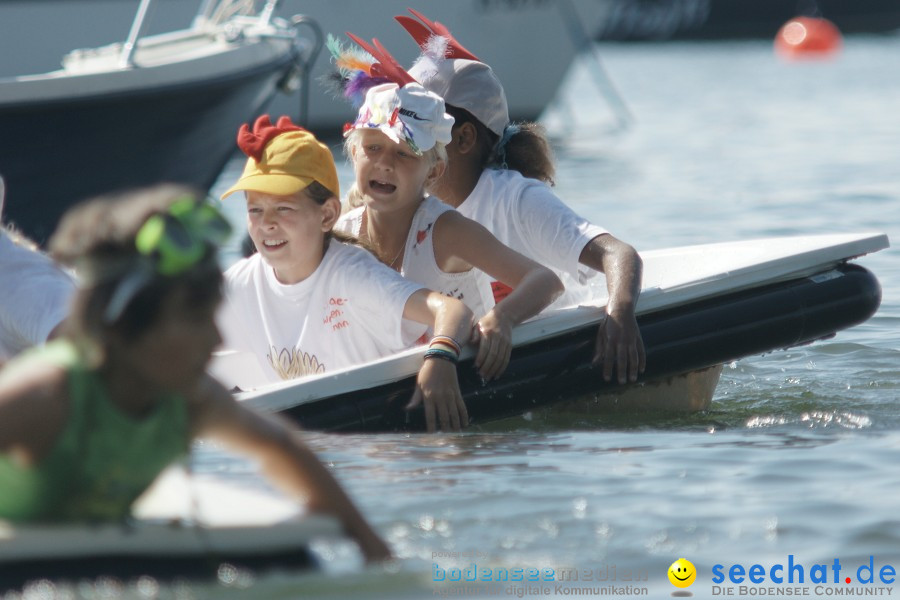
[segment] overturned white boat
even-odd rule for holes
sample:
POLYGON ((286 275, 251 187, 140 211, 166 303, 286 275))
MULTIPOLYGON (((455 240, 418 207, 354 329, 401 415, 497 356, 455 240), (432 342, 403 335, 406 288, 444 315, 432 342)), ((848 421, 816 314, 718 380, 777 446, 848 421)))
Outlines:
MULTIPOLYGON (((643 252, 644 282, 636 313, 647 353, 647 370, 638 383, 625 386, 604 382, 598 370, 590 368, 597 326, 604 314, 605 292, 599 292, 593 302, 545 314, 519 326, 514 333, 514 347, 508 369, 502 378, 483 385, 472 366, 472 351, 464 352, 457 372, 471 422, 482 423, 519 414, 584 394, 632 390, 681 375, 708 369, 712 378, 706 402, 714 389, 718 365, 765 352, 813 342, 864 321, 876 312, 881 300, 880 284, 872 273, 848 260, 889 247, 884 234, 867 233, 785 237, 680 247, 643 252)), ((421 347, 353 368, 267 385, 237 395, 240 400, 261 409, 287 414, 305 428, 335 431, 371 431, 424 430, 424 410, 406 411, 423 358, 421 347)), ((222 353, 214 361, 213 371, 224 383, 247 389, 261 379, 256 357, 222 353)), ((674 400, 670 408, 686 408, 674 400)), ((666 409, 665 401, 653 408, 666 409)))

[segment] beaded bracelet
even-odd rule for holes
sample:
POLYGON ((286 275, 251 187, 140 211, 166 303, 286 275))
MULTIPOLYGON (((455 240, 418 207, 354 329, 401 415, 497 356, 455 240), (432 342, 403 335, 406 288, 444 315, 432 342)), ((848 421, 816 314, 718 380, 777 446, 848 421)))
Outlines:
POLYGON ((446 344, 439 342, 434 342, 429 345, 428 349, 436 349, 444 351, 453 354, 458 359, 460 352, 453 347, 446 344))
POLYGON ((429 348, 424 355, 424 359, 427 360, 433 358, 437 358, 448 361, 454 364, 458 364, 458 355, 450 351, 440 348, 429 348))
POLYGON ((435 335, 430 342, 429 347, 425 352, 424 359, 437 358, 457 364, 458 362, 461 350, 460 345, 452 337, 444 335, 435 335))
POLYGON ((435 335, 430 342, 429 347, 433 347, 436 345, 448 347, 458 355, 461 353, 461 346, 454 338, 444 335, 435 335))

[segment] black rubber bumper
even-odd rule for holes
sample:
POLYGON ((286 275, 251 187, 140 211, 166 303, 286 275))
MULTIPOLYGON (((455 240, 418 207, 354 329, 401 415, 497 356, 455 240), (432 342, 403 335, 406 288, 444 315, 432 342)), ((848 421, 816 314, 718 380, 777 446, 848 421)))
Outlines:
MULTIPOLYGON (((764 286, 639 316, 638 320, 647 354, 647 368, 641 380, 654 380, 792 346, 806 344, 867 320, 880 306, 881 288, 874 275, 862 267, 847 264, 817 275, 764 286)), ((514 349, 508 369, 500 379, 483 386, 470 361, 459 363, 459 380, 471 422, 484 422, 517 414, 579 394, 612 389, 619 384, 604 382, 599 371, 590 367, 597 327, 593 326, 514 349)), ((424 410, 404 410, 411 397, 415 381, 412 377, 390 384, 318 400, 293 407, 283 412, 306 429, 355 432, 424 431, 424 410)))

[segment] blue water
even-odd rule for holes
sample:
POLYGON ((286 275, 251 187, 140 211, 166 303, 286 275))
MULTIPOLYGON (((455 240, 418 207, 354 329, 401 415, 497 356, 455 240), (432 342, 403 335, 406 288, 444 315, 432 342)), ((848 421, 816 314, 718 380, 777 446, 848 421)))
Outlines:
MULTIPOLYGON (((649 597, 668 598, 675 589, 665 576, 670 563, 683 555, 700 573, 689 590, 695 598, 714 597, 712 567, 787 565, 789 558, 805 567, 808 596, 830 596, 808 580, 814 564, 842 564, 838 588, 872 557, 876 572, 887 563, 900 571, 900 257, 895 247, 858 261, 878 275, 883 287, 883 304, 874 318, 827 341, 727 364, 709 412, 677 416, 638 414, 580 416, 567 423, 520 420, 513 425, 450 435, 305 435, 400 557, 391 568, 362 569, 351 545, 322 542, 317 548, 326 565, 324 576, 270 575, 229 585, 180 587, 159 592, 177 597, 328 598, 431 598, 447 592, 461 598, 487 584, 434 583, 435 573, 471 568, 589 569, 608 581, 567 583, 569 591, 499 587, 500 597, 562 597, 582 588, 608 586, 646 588, 649 597)), ((775 57, 768 41, 601 45, 597 53, 635 119, 626 131, 615 131, 615 117, 592 80, 593 58, 584 58, 572 72, 549 124, 570 134, 558 140, 558 193, 580 212, 641 249, 779 235, 864 231, 885 231, 896 245, 900 236, 900 80, 896 74, 900 37, 850 37, 836 61, 787 65, 775 57)), ((198 468, 258 487, 264 486, 255 466, 204 445, 196 457, 198 468)), ((223 179, 236 177, 234 164, 223 179)))

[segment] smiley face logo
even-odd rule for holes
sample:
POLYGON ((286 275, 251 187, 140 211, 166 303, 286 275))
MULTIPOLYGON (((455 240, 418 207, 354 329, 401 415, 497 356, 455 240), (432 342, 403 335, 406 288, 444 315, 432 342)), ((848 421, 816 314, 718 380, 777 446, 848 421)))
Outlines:
POLYGON ((679 558, 668 568, 668 578, 673 585, 680 588, 687 588, 695 581, 697 572, 693 564, 684 558, 679 558))

